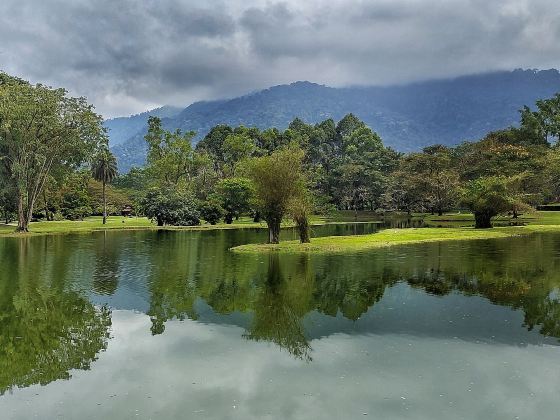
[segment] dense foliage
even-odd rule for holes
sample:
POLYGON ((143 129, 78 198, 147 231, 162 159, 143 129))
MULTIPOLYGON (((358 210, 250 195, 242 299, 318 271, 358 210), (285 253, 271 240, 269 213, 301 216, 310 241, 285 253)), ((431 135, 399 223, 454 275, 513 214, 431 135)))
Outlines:
MULTIPOLYGON (((284 130, 296 116, 313 125, 329 117, 337 121, 349 113, 353 113, 378 132, 388 146, 404 152, 416 151, 437 142, 451 147, 466 139, 482 138, 487 132, 509 126, 517 122, 517 112, 523 105, 534 103, 537 99, 550 97, 557 92, 560 85, 560 74, 555 70, 540 71, 528 70, 515 70, 469 76, 446 80, 428 81, 405 86, 334 88, 303 82, 273 87, 230 100, 208 101, 195 103, 182 110, 156 109, 148 114, 162 118, 165 128, 172 130, 196 131, 198 141, 218 125, 258 127, 261 131, 273 127, 284 130)), ((147 114, 106 121, 114 152, 117 156, 120 170, 124 172, 134 166, 144 166, 146 158, 147 148, 143 137, 147 130, 147 114), (123 137, 123 131, 129 134, 127 138, 123 137)))
POLYGON ((455 147, 435 144, 415 153, 401 154, 385 146, 380 136, 354 114, 347 114, 337 122, 330 118, 312 125, 296 117, 285 130, 216 124, 195 146, 196 132, 169 131, 160 117, 149 116, 144 140, 147 147, 147 164, 118 177, 114 157, 107 148, 106 136, 90 106, 81 99, 68 98, 64 91, 31 85, 5 75, 0 85, 2 129, 0 140, 0 202, 3 218, 10 220, 19 212, 20 230, 25 230, 29 219, 45 217, 48 221, 58 218, 81 219, 92 214, 117 214, 125 209, 150 217, 160 225, 191 225, 200 223, 201 216, 207 223, 231 223, 243 215, 266 221, 270 230, 270 242, 277 242, 281 221, 289 217, 297 223, 303 243, 309 240, 308 215, 336 210, 426 212, 442 214, 453 209, 467 209, 474 212, 478 227, 490 227, 492 217, 508 212, 513 218, 541 204, 560 201, 560 153, 557 147, 559 132, 560 96, 538 100, 534 109, 525 106, 520 112, 520 125, 488 133, 479 141, 464 142, 455 147), (26 128, 25 122, 35 127, 34 113, 40 114, 37 136, 26 128))
POLYGON ((89 158, 99 146, 107 142, 100 116, 95 113, 92 106, 83 98, 69 97, 64 89, 55 89, 41 85, 34 85, 3 74, 0 79, 0 161, 3 167, 3 184, 8 184, 14 192, 18 216, 18 231, 27 232, 29 223, 32 219, 34 209, 52 173, 75 170, 89 158))

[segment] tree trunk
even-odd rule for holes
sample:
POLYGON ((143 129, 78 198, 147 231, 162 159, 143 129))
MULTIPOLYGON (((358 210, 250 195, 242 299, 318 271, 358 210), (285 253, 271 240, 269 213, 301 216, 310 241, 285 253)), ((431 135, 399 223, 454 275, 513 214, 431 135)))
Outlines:
POLYGON ((226 213, 224 219, 225 223, 227 224, 231 224, 233 221, 233 214, 231 213, 226 213))
POLYGON ((45 219, 48 221, 50 221, 50 219, 48 207, 48 203, 47 198, 46 189, 43 189, 43 197, 44 203, 45 219))
POLYGON ((255 211, 253 219, 253 222, 257 223, 260 222, 261 218, 260 213, 257 211, 255 211))
POLYGON ((281 218, 277 217, 271 217, 267 219, 267 222, 269 230, 269 243, 272 244, 278 244, 279 242, 281 218))
POLYGON ((493 215, 487 212, 476 212, 474 213, 475 219, 475 228, 480 229, 492 228, 492 226, 491 219, 493 215))
POLYGON ((164 223, 162 219, 158 218, 157 219, 157 226, 160 227, 164 226, 164 223))
POLYGON ((304 217, 298 217, 296 220, 297 229, 300 237, 300 242, 303 243, 310 243, 310 234, 309 223, 307 217, 303 216, 304 217))
POLYGON ((103 225, 107 224, 106 223, 107 217, 107 212, 106 193, 106 183, 104 179, 102 184, 103 204, 103 225))
POLYGON ((438 210, 438 216, 442 216, 443 214, 443 210, 439 209, 438 210))
POLYGON ((28 225, 29 221, 26 217, 26 213, 24 207, 24 197, 22 193, 21 193, 19 194, 18 195, 18 225, 16 231, 19 232, 28 232, 28 225))
POLYGON ((518 212, 516 208, 514 208, 513 211, 513 216, 511 216, 515 219, 519 218, 518 217, 518 212))

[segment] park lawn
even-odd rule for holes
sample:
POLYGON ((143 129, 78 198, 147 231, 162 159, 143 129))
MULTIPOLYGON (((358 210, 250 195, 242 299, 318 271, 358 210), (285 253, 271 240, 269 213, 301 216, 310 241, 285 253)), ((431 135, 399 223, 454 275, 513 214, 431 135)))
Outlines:
POLYGON ((14 226, 12 226, 4 224, 0 224, 0 235, 5 234, 12 233, 14 229, 14 226))
MULTIPOLYGON (((55 234, 78 233, 84 233, 103 230, 124 230, 128 229, 132 230, 149 229, 172 230, 204 230, 225 229, 248 228, 266 228, 266 222, 255 222, 249 217, 242 217, 231 224, 220 223, 213 225, 203 223, 198 226, 171 226, 159 227, 147 218, 143 217, 132 217, 112 216, 107 219, 107 224, 103 225, 101 216, 86 217, 83 221, 72 221, 68 220, 56 221, 49 221, 31 222, 29 229, 30 231, 28 235, 39 234, 55 234)), ((15 224, 6 225, 0 223, 0 236, 5 235, 15 235, 15 224)), ((317 216, 311 218, 311 225, 319 225, 327 223, 326 218, 317 216)), ((292 222, 285 222, 282 226, 293 226, 292 222)))
POLYGON ((240 253, 258 253, 267 252, 292 253, 342 253, 366 251, 372 249, 396 245, 432 242, 463 240, 482 240, 527 235, 537 232, 560 232, 560 225, 529 225, 525 226, 499 227, 491 229, 457 228, 424 228, 390 229, 382 230, 373 234, 350 236, 335 236, 314 238, 309 244, 301 244, 297 241, 288 241, 277 244, 251 244, 234 247, 232 251, 240 253))
MULTIPOLYGON (((525 213, 521 215, 516 220, 509 216, 498 216, 493 219, 493 223, 498 226, 503 225, 507 225, 511 223, 543 225, 560 225, 560 211, 534 211, 536 212, 525 213)), ((470 226, 474 225, 474 217, 472 213, 466 212, 454 212, 452 213, 446 213, 441 216, 426 214, 413 214, 412 217, 424 220, 424 224, 428 227, 455 227, 470 226)))

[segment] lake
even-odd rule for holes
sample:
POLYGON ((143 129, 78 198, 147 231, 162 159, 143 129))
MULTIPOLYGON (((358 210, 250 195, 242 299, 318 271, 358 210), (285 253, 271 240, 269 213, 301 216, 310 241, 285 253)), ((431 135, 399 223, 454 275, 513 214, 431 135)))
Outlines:
MULTIPOLYGON (((363 419, 557 419, 560 408, 560 234, 544 234, 498 240, 434 243, 393 247, 349 255, 237 255, 227 250, 234 245, 265 241, 267 232, 256 229, 205 231, 123 231, 0 239, 0 419, 102 419, 363 419)), ((370 233, 379 227, 375 224, 349 224, 314 227, 314 236, 370 233)), ((284 239, 295 238, 295 232, 286 229, 284 239)))

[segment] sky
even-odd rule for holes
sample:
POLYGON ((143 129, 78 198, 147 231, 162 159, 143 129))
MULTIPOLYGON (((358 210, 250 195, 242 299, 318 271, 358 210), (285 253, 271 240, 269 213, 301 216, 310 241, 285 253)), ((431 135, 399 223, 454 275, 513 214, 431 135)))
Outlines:
POLYGON ((34 82, 67 88, 72 95, 87 97, 105 118, 136 113, 162 105, 186 106, 195 101, 232 97, 270 86, 304 80, 332 86, 401 84, 414 81, 517 68, 560 68, 560 0, 286 0, 2 0, 0 19, 0 70, 34 82))

